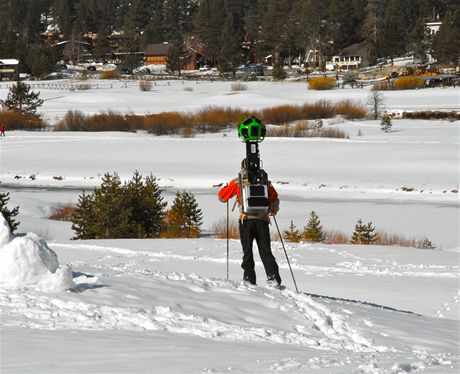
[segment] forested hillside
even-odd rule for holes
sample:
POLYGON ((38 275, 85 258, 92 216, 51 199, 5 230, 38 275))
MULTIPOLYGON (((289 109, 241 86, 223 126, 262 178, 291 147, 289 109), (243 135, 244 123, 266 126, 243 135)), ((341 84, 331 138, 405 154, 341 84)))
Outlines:
POLYGON ((431 47, 439 62, 449 62, 460 54, 460 14, 460 1, 451 0, 201 0, 2 0, 0 4, 0 58, 18 58, 23 64, 23 70, 31 69, 33 64, 53 64, 53 49, 44 42, 43 33, 48 29, 59 33, 60 40, 80 39, 89 33, 97 34, 97 43, 93 43, 93 54, 97 56, 109 52, 111 47, 107 40, 114 31, 121 34, 119 49, 124 52, 143 51, 148 44, 168 41, 177 43, 193 37, 203 45, 205 55, 215 60, 235 65, 250 61, 260 62, 267 55, 284 58, 289 64, 298 56, 305 56, 309 50, 320 50, 322 55, 329 57, 341 53, 345 47, 356 45, 369 63, 375 62, 378 57, 401 55, 410 51, 423 60, 425 52, 431 47), (426 34, 425 22, 442 21, 441 28, 433 40, 426 34))

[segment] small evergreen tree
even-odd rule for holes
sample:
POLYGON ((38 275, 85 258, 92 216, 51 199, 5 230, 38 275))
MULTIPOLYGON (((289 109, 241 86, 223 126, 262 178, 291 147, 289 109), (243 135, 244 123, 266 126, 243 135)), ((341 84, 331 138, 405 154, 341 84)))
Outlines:
POLYGON ((178 191, 170 209, 166 214, 165 223, 166 228, 163 234, 164 237, 173 238, 173 237, 184 238, 194 238, 199 236, 202 223, 202 212, 199 208, 195 197, 193 193, 184 191, 181 193, 178 191))
POLYGON ((8 202, 10 198, 8 193, 0 193, 0 211, 6 220, 10 228, 11 233, 15 233, 14 232, 17 228, 19 226, 19 222, 15 221, 14 217, 19 213, 19 206, 16 207, 11 210, 8 207, 8 202))
POLYGON ((8 95, 6 100, 0 100, 0 104, 6 109, 10 110, 15 109, 28 114, 35 115, 38 108, 43 104, 43 100, 39 98, 39 92, 36 93, 30 90, 30 86, 24 83, 19 81, 14 85, 10 87, 8 95))
POLYGON ((89 195, 84 194, 79 197, 78 203, 72 218, 72 228, 75 232, 75 239, 130 238, 152 238, 159 237, 166 204, 161 196, 161 191, 154 177, 150 176, 144 179, 140 173, 136 171, 131 181, 122 184, 118 175, 105 174, 100 187, 95 189, 94 193, 89 195))
POLYGON ((388 114, 386 114, 382 116, 382 117, 380 125, 382 131, 387 132, 389 132, 390 131, 392 127, 392 123, 391 118, 388 114))
POLYGON ((360 218, 356 225, 350 242, 353 244, 373 244, 377 239, 378 234, 374 232, 376 228, 372 226, 372 222, 368 222, 368 224, 364 224, 360 218))
POLYGON ((426 237, 420 242, 419 248, 426 249, 433 249, 435 248, 430 240, 426 237))
POLYGON ((290 242, 299 243, 302 238, 302 236, 296 228, 295 224, 294 226, 292 219, 289 228, 289 230, 285 230, 284 233, 284 239, 290 242))
POLYGON ((303 237, 305 241, 312 242, 320 242, 324 240, 325 240, 325 236, 318 216, 313 210, 310 214, 310 216, 309 220, 307 224, 304 228, 303 237))
POLYGON ((276 60, 273 66, 272 74, 274 79, 277 80, 282 80, 286 78, 287 76, 287 74, 285 70, 284 69, 284 62, 282 58, 280 58, 276 60))
POLYGON ((141 230, 138 237, 155 238, 160 236, 161 228, 161 224, 164 218, 166 205, 161 195, 161 190, 156 180, 152 175, 143 179, 142 175, 137 171, 135 171, 131 180, 125 185, 125 192, 128 203, 132 210, 131 219, 139 224, 141 230))

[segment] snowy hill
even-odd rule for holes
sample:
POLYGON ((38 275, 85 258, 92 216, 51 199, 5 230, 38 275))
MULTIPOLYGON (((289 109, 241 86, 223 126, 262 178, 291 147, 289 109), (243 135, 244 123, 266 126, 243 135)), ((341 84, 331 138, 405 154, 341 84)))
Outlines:
MULTIPOLYGON (((395 120, 390 134, 381 132, 378 120, 349 121, 334 118, 323 125, 344 130, 350 139, 304 138, 268 138, 260 145, 262 162, 280 195, 281 208, 277 218, 282 230, 287 229, 292 219, 300 230, 313 209, 319 214, 323 227, 351 233, 357 220, 372 221, 377 229, 411 238, 428 237, 437 248, 433 250, 384 246, 286 244, 300 294, 296 293, 280 242, 271 243, 286 289, 282 291, 266 288, 261 263, 256 261, 258 287, 241 283, 241 247, 237 240, 230 240, 230 279, 226 280, 226 241, 209 237, 214 223, 225 216, 225 206, 216 200, 217 185, 234 177, 245 149, 233 131, 200 135, 191 139, 135 133, 73 133, 7 131, 6 138, 0 138, 0 192, 10 192, 10 207, 20 205, 19 234, 13 237, 4 224, 0 224, 0 293, 1 373, 301 373, 456 373, 460 370, 459 347, 459 167, 459 122, 395 120), (102 240, 72 241, 71 223, 49 220, 52 209, 61 204, 75 204, 81 192, 99 186, 103 173, 116 172, 124 179, 129 179, 135 170, 156 176, 169 203, 177 190, 192 190, 204 214, 204 237, 194 240, 102 240)), ((208 105, 225 105, 255 109, 275 105, 352 98, 364 103, 369 93, 368 88, 313 92, 300 83, 248 82, 248 91, 230 93, 230 82, 185 83, 161 82, 151 92, 140 93, 136 82, 119 82, 111 88, 77 92, 41 90, 46 101, 41 113, 52 122, 72 108, 91 113, 112 109, 140 113, 173 110, 193 111, 208 105), (194 84, 194 91, 184 91, 186 84, 194 84)), ((459 88, 387 92, 387 110, 458 109, 459 88)), ((8 92, 4 85, 0 86, 0 99, 8 92)))
MULTIPOLYGON (((68 269, 67 262, 72 263, 73 281, 66 293, 55 289, 65 284, 60 276, 39 269, 41 265, 37 262, 22 267, 21 271, 39 273, 48 280, 48 288, 36 289, 33 283, 42 283, 37 277, 26 285, 2 282, 1 295, 2 317, 2 373, 146 372, 159 373, 255 373, 279 372, 370 373, 403 373, 417 371, 446 373, 458 371, 458 292, 458 265, 454 265, 456 254, 451 252, 411 250, 399 248, 301 245, 288 247, 301 293, 297 294, 293 289, 286 262, 278 244, 274 249, 287 290, 279 291, 265 287, 262 278, 259 286, 249 286, 239 281, 225 279, 225 241, 212 239, 192 240, 117 240, 49 243, 50 248, 58 254, 62 269, 68 269), (24 356, 24 348, 32 353, 24 356)), ((238 279, 240 251, 237 241, 231 241, 231 279, 238 279)), ((10 245, 22 238, 15 238, 0 250, 1 263, 17 252, 19 246, 10 245)), ((21 245, 33 253, 33 240, 21 245)), ((261 263, 257 263, 258 275, 262 273, 261 263)))

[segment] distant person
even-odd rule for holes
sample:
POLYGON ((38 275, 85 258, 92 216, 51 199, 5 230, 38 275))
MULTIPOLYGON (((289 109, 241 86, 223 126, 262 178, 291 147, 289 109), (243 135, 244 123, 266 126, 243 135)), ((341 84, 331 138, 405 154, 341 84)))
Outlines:
POLYGON ((4 124, 0 124, 0 136, 5 136, 5 126, 4 124))

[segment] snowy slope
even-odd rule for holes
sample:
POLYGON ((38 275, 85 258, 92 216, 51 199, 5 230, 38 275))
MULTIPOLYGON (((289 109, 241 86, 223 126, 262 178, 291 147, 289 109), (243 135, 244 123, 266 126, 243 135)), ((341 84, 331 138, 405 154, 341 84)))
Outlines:
MULTIPOLYGON (((31 233, 14 237, 0 224, 0 373, 8 373, 374 373, 457 373, 459 369, 459 198, 459 122, 395 120, 392 133, 382 134, 376 121, 341 122, 329 121, 349 134, 350 139, 266 139, 261 146, 262 161, 282 198, 278 220, 282 230, 288 227, 292 218, 300 230, 312 209, 318 213, 324 227, 351 233, 357 220, 372 221, 378 228, 410 237, 428 236, 438 248, 434 250, 375 246, 286 244, 288 253, 300 292, 296 295, 281 243, 271 243, 286 289, 282 292, 266 288, 261 262, 256 263, 259 286, 241 284, 241 249, 238 241, 230 240, 230 280, 226 279, 226 240, 203 238, 192 240, 123 240, 71 241, 70 223, 50 221, 47 217, 56 204, 75 203, 82 189, 97 187, 104 172, 118 172, 122 178, 129 178, 134 170, 157 176, 169 203, 177 189, 192 189, 204 213, 204 229, 207 234, 216 220, 225 216, 225 205, 217 203, 215 185, 233 178, 245 150, 233 131, 187 139, 124 133, 51 133, 8 132, 0 141, 0 192, 10 192, 11 206, 20 205, 20 232, 37 232, 46 242, 31 233)), ((112 109, 140 113, 173 110, 193 111, 207 105, 226 105, 254 109, 286 103, 300 104, 321 99, 340 100, 351 97, 365 103, 369 89, 351 89, 317 92, 306 90, 304 83, 248 82, 248 91, 233 93, 228 82, 159 82, 152 92, 140 93, 135 82, 117 82, 110 88, 103 81, 99 90, 73 92, 41 90, 46 101, 41 113, 53 122, 71 108, 91 113, 112 109), (187 85, 193 85, 193 91, 183 91, 187 85)), ((438 89, 388 93, 386 105, 389 110, 459 109, 459 89, 438 89)), ((0 99, 8 92, 2 83, 0 99)))
MULTIPOLYGON (((74 285, 68 292, 43 292, 28 286, 19 290, 2 285, 0 296, 2 311, 2 373, 122 372, 183 373, 259 373, 278 372, 301 373, 308 372, 341 373, 402 373, 420 370, 433 373, 454 373, 459 369, 458 344, 458 266, 452 264, 455 254, 450 252, 391 249, 300 245, 288 248, 301 293, 295 294, 281 247, 274 248, 287 289, 282 292, 264 287, 261 264, 257 263, 260 286, 249 286, 240 282, 239 260, 241 255, 237 241, 231 241, 231 280, 225 280, 225 241, 209 239, 193 240, 117 240, 49 243, 62 263, 72 263, 74 285), (414 282, 419 289, 429 285, 436 289, 413 298, 414 282), (404 301, 384 295, 394 286, 404 301), (355 292, 361 298, 350 298, 355 292)), ((4 260, 6 248, 2 248, 0 255, 4 260)))

